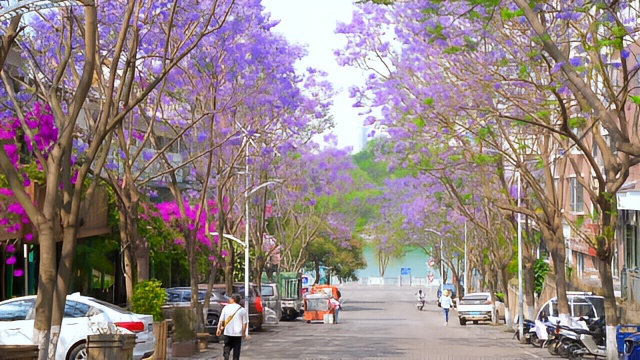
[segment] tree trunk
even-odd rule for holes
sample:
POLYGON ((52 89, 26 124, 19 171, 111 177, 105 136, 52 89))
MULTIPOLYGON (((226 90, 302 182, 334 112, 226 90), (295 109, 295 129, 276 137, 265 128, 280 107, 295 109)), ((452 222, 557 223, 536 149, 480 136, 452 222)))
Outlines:
POLYGON ((228 255, 225 259, 225 280, 227 295, 231 295, 233 291, 234 273, 235 252, 233 246, 232 240, 225 239, 229 250, 228 255))
POLYGON ((606 326, 606 338, 607 360, 616 360, 618 352, 616 338, 616 328, 619 323, 616 300, 614 291, 612 271, 612 266, 613 250, 615 243, 616 214, 617 205, 614 194, 611 201, 604 199, 600 204, 602 224, 600 233, 596 238, 596 253, 598 261, 597 266, 599 271, 605 306, 606 326))
MULTIPOLYGON (((39 360, 48 359, 50 346, 51 332, 52 310, 54 291, 54 286, 56 282, 56 248, 54 228, 54 224, 52 220, 43 220, 38 226, 38 236, 40 247, 39 269, 38 288, 36 302, 36 309, 34 327, 34 343, 39 346, 39 360)), ((55 351, 55 347, 50 350, 55 351)))
MULTIPOLYGON (((63 230, 63 241, 61 258, 58 267, 58 273, 56 286, 54 294, 53 302, 51 326, 51 335, 49 353, 49 360, 55 360, 55 353, 50 350, 56 348, 62 321, 65 309, 66 298, 71 280, 73 265, 73 260, 77 239, 77 225, 68 225, 63 230)), ((76 222, 76 219, 72 216, 72 222, 76 222)))
POLYGON ((545 242, 550 245, 550 249, 553 264, 556 283, 556 290, 558 309, 560 319, 563 324, 569 325, 569 310, 568 301, 566 293, 567 289, 566 282, 566 274, 565 265, 566 251, 562 235, 556 235, 552 241, 545 242))
POLYGON ((134 280, 133 267, 134 269, 132 245, 130 242, 130 238, 127 233, 128 229, 128 218, 120 209, 119 223, 119 227, 121 242, 121 250, 123 259, 125 283, 125 287, 127 300, 127 306, 131 309, 132 301, 134 280))
POLYGON ((320 266, 319 261, 314 261, 314 268, 316 276, 315 275, 315 280, 314 285, 315 285, 319 284, 320 276, 320 266))
POLYGON ((530 260, 525 257, 523 260, 523 272, 524 290, 523 288, 524 296, 524 308, 525 318, 529 319, 533 319, 535 316, 535 277, 534 273, 533 264, 530 260))

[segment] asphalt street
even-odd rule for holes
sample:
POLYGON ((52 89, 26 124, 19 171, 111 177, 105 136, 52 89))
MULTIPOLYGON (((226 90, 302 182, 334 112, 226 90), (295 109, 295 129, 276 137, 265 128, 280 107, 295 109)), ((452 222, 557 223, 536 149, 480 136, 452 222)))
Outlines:
MULTIPOLYGON (((513 337, 513 332, 506 325, 472 324, 465 326, 459 325, 456 312, 451 311, 449 325, 445 326, 442 310, 436 306, 436 288, 427 289, 428 301, 423 311, 418 311, 415 305, 417 287, 373 286, 346 284, 340 287, 343 298, 343 309, 339 315, 340 324, 307 323, 301 318, 293 321, 264 326, 264 330, 254 332, 243 342, 242 359, 442 359, 560 359, 549 355, 546 349, 538 349, 529 345, 519 344, 513 337)), ((191 359, 222 359, 222 344, 210 344, 207 351, 199 354, 191 359)))

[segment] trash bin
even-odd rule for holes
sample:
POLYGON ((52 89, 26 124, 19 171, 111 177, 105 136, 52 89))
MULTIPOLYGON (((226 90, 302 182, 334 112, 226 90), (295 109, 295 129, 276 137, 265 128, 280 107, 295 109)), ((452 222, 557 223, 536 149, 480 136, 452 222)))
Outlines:
POLYGON ((38 350, 39 349, 37 345, 0 345, 0 360, 38 360, 38 350))
POLYGON ((100 335, 89 335, 87 338, 87 351, 89 360, 109 360, 113 359, 124 360, 133 360, 133 349, 135 345, 136 335, 132 334, 102 334, 100 335))

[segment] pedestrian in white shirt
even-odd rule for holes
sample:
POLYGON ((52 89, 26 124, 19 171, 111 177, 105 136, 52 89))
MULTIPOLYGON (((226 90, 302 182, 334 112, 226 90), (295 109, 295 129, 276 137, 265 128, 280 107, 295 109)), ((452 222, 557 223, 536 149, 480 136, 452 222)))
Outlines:
POLYGON ((329 301, 334 316, 333 323, 336 324, 338 323, 338 314, 341 307, 340 303, 335 297, 331 297, 329 301))
POLYGON ((233 351, 233 360, 239 360, 240 358, 241 346, 242 340, 245 336, 247 327, 249 320, 246 309, 240 306, 241 296, 238 294, 233 294, 230 299, 229 304, 224 307, 220 315, 218 326, 216 333, 217 337, 223 334, 225 335, 223 353, 224 360, 229 360, 231 351, 233 351))
POLYGON ((441 297, 440 297, 439 301, 444 312, 445 318, 445 326, 449 325, 448 324, 448 319, 449 311, 453 304, 452 300, 450 296, 451 292, 447 289, 445 289, 442 293, 441 297))

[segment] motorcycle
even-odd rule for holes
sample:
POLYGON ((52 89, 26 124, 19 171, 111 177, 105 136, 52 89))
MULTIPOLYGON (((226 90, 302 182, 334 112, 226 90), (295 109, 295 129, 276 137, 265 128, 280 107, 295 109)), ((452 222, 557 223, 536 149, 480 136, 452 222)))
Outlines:
POLYGON ((580 344, 579 335, 574 331, 578 329, 563 325, 561 325, 558 320, 558 323, 554 325, 549 324, 547 327, 548 331, 547 349, 550 354, 555 356, 556 355, 566 358, 570 356, 572 351, 576 349, 575 345, 580 344))
MULTIPOLYGON (((528 319, 523 319, 523 334, 525 343, 531 343, 535 347, 541 347, 543 343, 543 340, 539 339, 536 333, 535 328, 535 322, 528 319)), ((520 336, 518 323, 520 318, 516 317, 515 322, 516 326, 514 327, 515 331, 513 337, 520 341, 520 336)))
POLYGON ((604 327, 605 326, 604 317, 597 319, 580 318, 588 325, 588 330, 578 329, 575 331, 579 336, 579 343, 576 345, 571 345, 569 348, 569 359, 575 360, 582 359, 583 354, 593 356, 596 358, 601 357, 606 357, 606 335, 604 327))
POLYGON ((422 299, 418 299, 416 303, 416 306, 419 311, 422 311, 425 304, 425 301, 423 297, 422 299))

